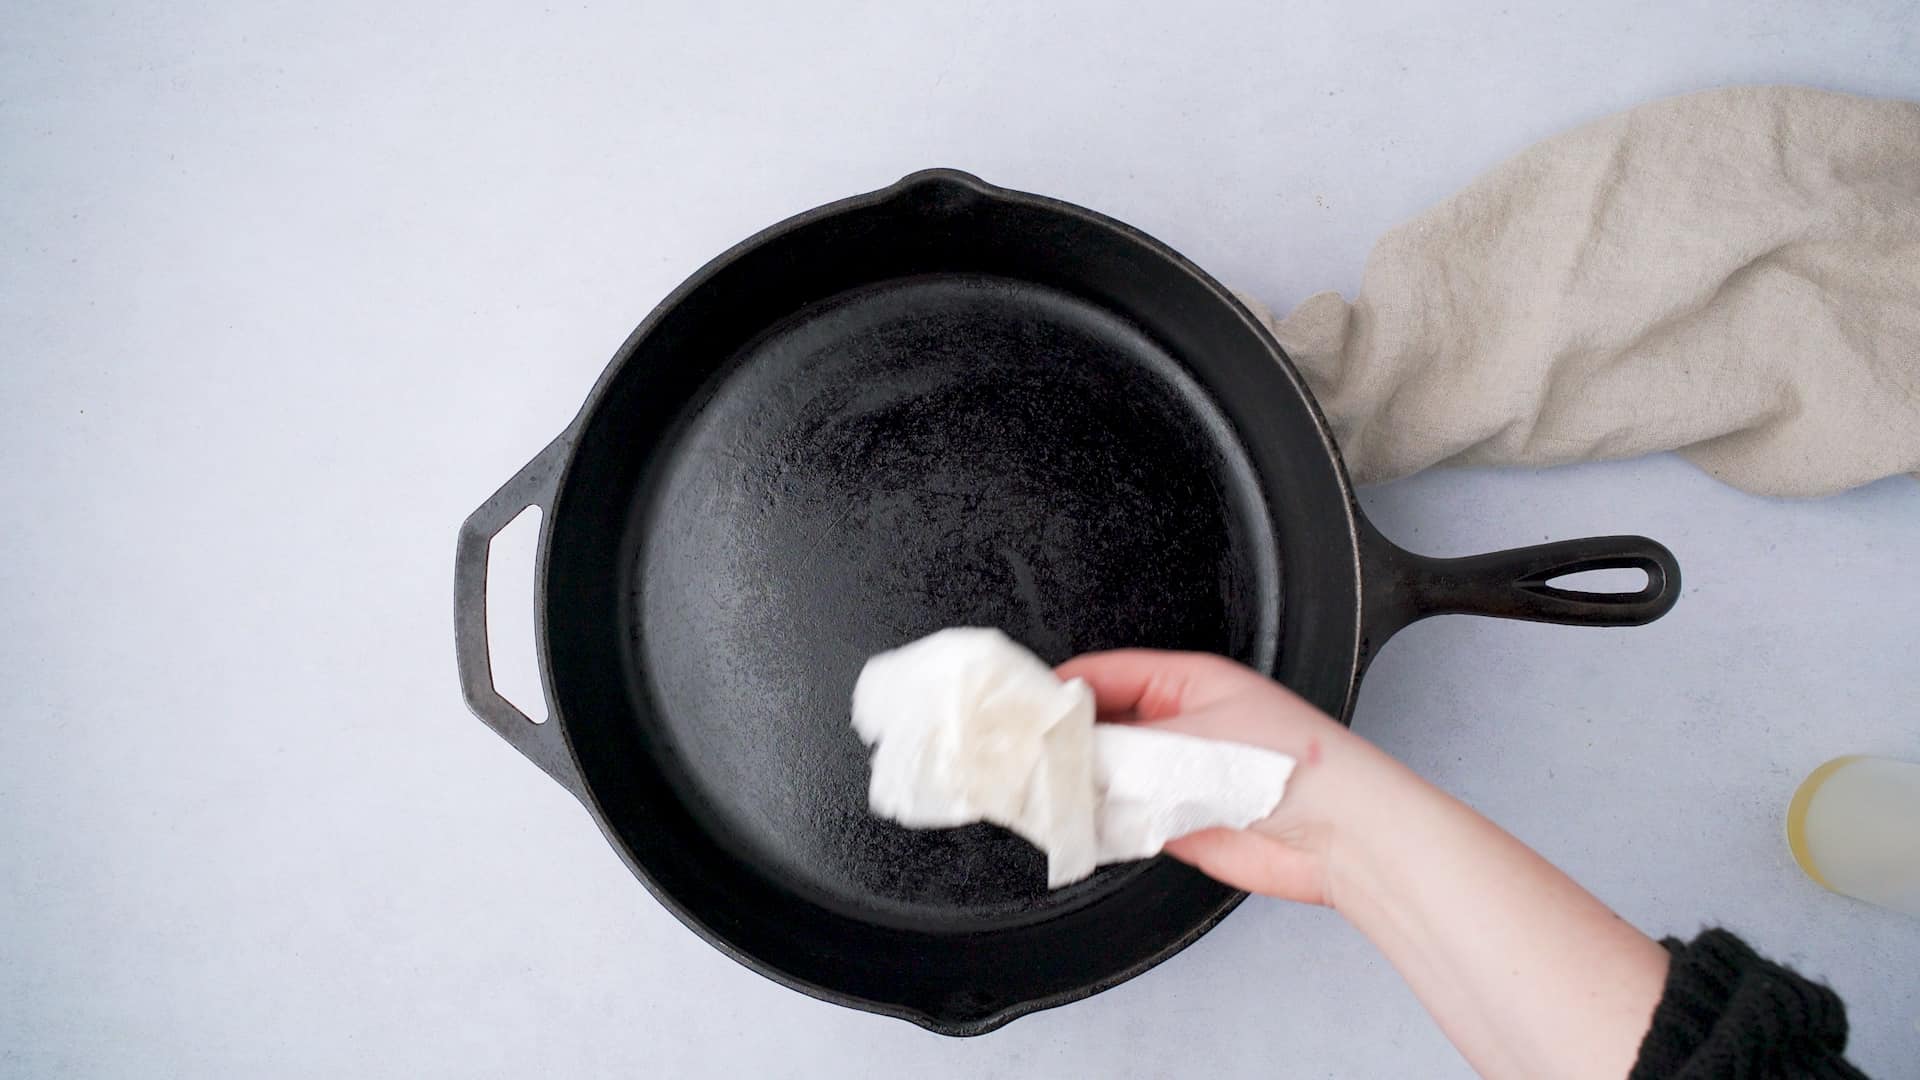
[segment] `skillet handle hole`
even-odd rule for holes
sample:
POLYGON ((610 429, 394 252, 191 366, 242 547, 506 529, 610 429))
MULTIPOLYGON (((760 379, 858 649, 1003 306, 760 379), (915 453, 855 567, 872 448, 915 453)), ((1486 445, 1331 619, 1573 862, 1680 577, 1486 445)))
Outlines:
POLYGON ((488 652, 495 690, 535 724, 546 722, 547 706, 537 662, 535 592, 533 587, 542 514, 539 506, 529 506, 493 537, 489 545, 486 605, 488 652))
POLYGON ((1646 570, 1637 567, 1597 569, 1563 574, 1547 579, 1543 584, 1547 587, 1564 591, 1603 595, 1633 595, 1646 591, 1651 579, 1646 570))

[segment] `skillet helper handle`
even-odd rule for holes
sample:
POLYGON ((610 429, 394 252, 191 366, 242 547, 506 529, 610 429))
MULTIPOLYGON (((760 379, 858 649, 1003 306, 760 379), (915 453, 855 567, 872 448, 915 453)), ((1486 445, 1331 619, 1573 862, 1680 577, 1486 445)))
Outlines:
POLYGON ((1649 623, 1667 613, 1680 595, 1680 570, 1672 553, 1660 543, 1641 536, 1606 536, 1555 542, 1460 558, 1432 558, 1401 552, 1412 619, 1438 614, 1463 613, 1584 626, 1631 626, 1649 623), (1593 592, 1555 587, 1547 582, 1565 575, 1608 569, 1639 569, 1647 575, 1645 586, 1634 592, 1593 592))
POLYGON ((549 515, 561 468, 572 448, 572 439, 564 434, 543 450, 467 518, 460 529, 455 562, 455 634, 456 656, 462 691, 471 711, 578 799, 585 790, 559 724, 552 718, 542 723, 534 722, 499 693, 492 680, 488 637, 486 600, 490 543, 494 537, 528 507, 536 506, 549 515))

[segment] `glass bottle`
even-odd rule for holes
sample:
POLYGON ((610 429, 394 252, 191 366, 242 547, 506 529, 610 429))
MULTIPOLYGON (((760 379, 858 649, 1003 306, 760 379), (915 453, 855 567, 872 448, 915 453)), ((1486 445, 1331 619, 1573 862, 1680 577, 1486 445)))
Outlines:
POLYGON ((1799 865, 1813 880, 1832 891, 1920 917, 1920 764, 1869 756, 1855 755, 1834 759, 1813 770, 1794 793, 1785 818, 1788 843, 1799 865))

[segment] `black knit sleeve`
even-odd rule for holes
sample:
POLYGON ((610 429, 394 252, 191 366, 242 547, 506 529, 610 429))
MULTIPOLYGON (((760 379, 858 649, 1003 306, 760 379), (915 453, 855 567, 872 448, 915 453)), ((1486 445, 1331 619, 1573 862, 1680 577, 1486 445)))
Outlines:
POLYGON ((1661 943, 1671 952, 1671 970, 1629 1080, 1760 1080, 1764 1078, 1859 1078, 1864 1076, 1842 1058, 1848 1029, 1842 1003, 1833 991, 1756 955, 1742 940, 1722 929, 1705 930, 1689 945, 1670 938, 1661 943))

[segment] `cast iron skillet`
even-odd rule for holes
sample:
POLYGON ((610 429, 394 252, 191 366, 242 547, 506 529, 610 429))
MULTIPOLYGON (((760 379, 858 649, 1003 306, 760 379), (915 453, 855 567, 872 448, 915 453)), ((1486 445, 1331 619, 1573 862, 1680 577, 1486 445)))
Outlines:
POLYGON ((582 801, 635 874, 687 925, 739 962, 804 993, 958 1035, 986 1032, 1022 1014, 1081 998, 1138 974, 1198 938, 1243 898, 1167 858, 1107 868, 1082 884, 1048 893, 1040 853, 992 826, 915 833, 872 818, 865 809, 866 754, 848 725, 849 690, 865 657, 948 625, 998 625, 1054 663, 1085 650, 1134 645, 1216 651, 1265 670, 1344 721, 1366 662, 1398 628, 1447 611, 1600 626, 1646 623, 1667 611, 1679 593, 1678 567, 1665 547, 1637 536, 1576 540, 1463 559, 1417 557, 1386 542, 1359 513, 1334 442, 1306 387, 1275 341, 1224 288, 1173 251, 1130 227, 1063 202, 996 188, 961 172, 931 171, 783 222, 715 259, 663 302, 620 348, 571 426, 471 516, 459 534, 455 633, 463 690, 474 712, 582 801), (537 570, 539 650, 551 720, 531 723, 491 687, 484 606, 488 540, 527 506, 544 509, 537 570), (1633 594, 1576 593, 1547 584, 1556 575, 1618 566, 1645 570, 1648 584, 1633 594))

